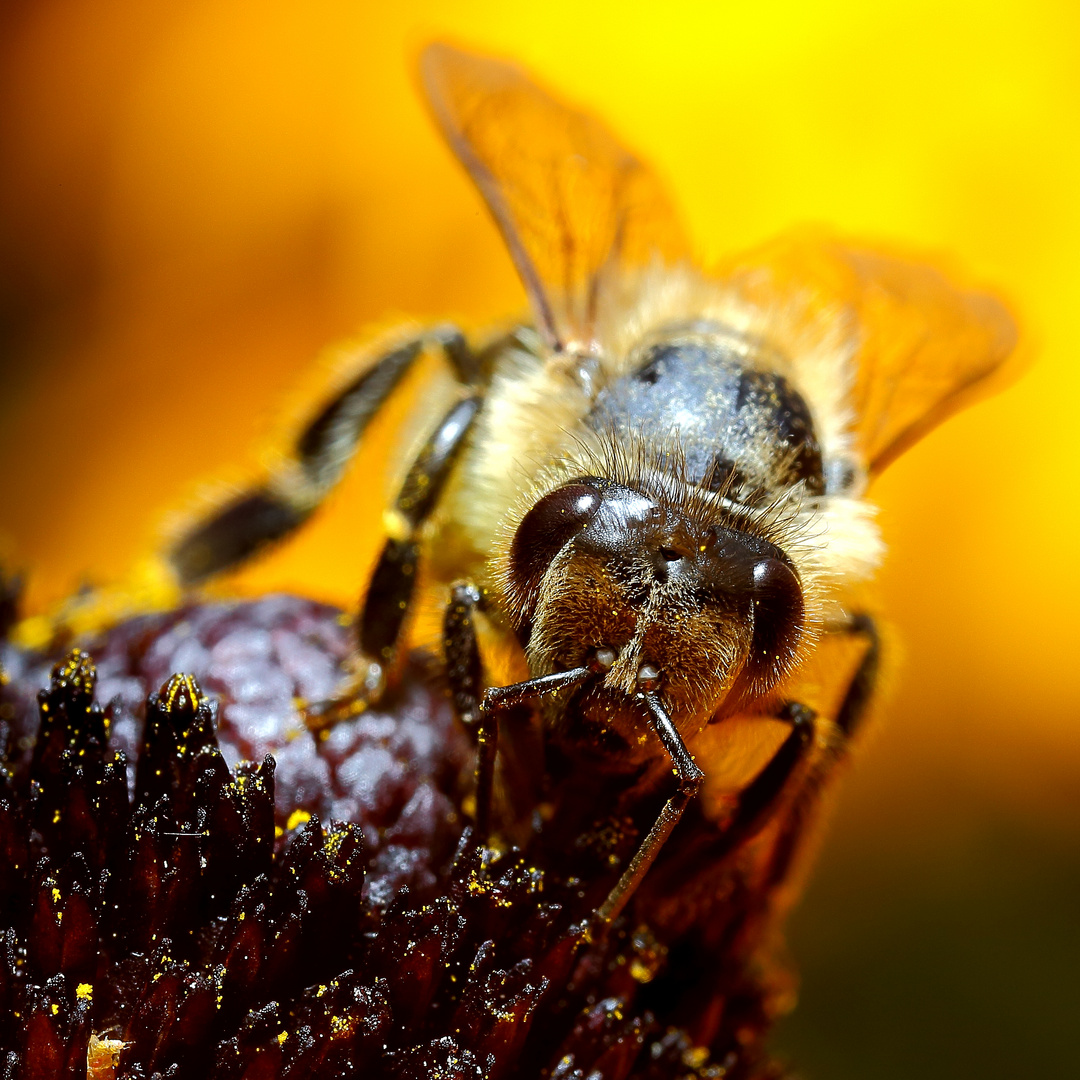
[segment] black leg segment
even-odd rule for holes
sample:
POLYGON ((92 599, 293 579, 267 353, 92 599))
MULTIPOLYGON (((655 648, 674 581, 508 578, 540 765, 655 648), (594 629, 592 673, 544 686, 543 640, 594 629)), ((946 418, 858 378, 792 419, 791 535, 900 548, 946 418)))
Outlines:
POLYGON ((723 833, 724 849, 730 850, 759 832, 771 818, 793 775, 806 760, 813 741, 816 716, 812 710, 798 703, 788 703, 778 717, 791 723, 791 731, 774 755, 762 770, 740 794, 735 813, 723 833))
POLYGON ((618 917, 651 866, 690 802, 700 788, 704 775, 690 754, 658 697, 651 693, 638 695, 647 708, 652 726, 673 761, 678 783, 677 789, 664 805, 650 831, 644 839, 617 883, 596 913, 595 920, 598 930, 611 923, 618 917))
POLYGON ((450 599, 444 615, 443 642, 446 673, 456 714, 458 718, 467 729, 473 730, 479 720, 483 673, 472 614, 480 602, 480 591, 470 582, 458 582, 452 586, 450 599))
POLYGON ((191 586, 237 566, 273 542, 281 540, 306 520, 343 476, 368 425, 417 358, 428 348, 439 348, 461 382, 478 386, 481 366, 458 329, 448 326, 435 328, 392 349, 341 390, 308 422, 294 443, 290 461, 258 487, 231 500, 175 542, 167 556, 182 586, 191 586))
POLYGON ((446 414, 413 463, 387 519, 391 529, 372 574, 356 622, 358 651, 352 659, 353 673, 331 700, 310 705, 305 712, 309 728, 320 731, 362 711, 381 697, 389 673, 397 658, 399 644, 415 591, 420 551, 420 528, 435 505, 481 406, 481 397, 473 396, 457 402, 446 414))
POLYGON ((868 613, 855 614, 847 626, 837 631, 848 636, 863 637, 867 643, 867 648, 851 680, 837 714, 836 723, 841 732, 849 739, 854 735, 864 717, 875 690, 880 667, 880 639, 875 621, 868 613))
POLYGON ((433 509, 458 452, 480 408, 482 398, 474 396, 460 401, 450 409, 421 450, 409 471, 396 500, 394 511, 399 518, 399 530, 415 530, 425 521, 433 509))
POLYGON ((357 629, 358 644, 362 654, 384 666, 390 665, 395 660, 398 639, 407 616, 414 589, 419 558, 419 544, 410 536, 404 539, 391 538, 386 541, 370 579, 357 629))
POLYGON ((415 339, 386 354, 371 368, 364 372, 345 387, 309 422, 296 440, 295 455, 309 484, 319 490, 327 490, 339 480, 362 434, 378 410, 390 395, 424 347, 424 339, 415 339))
POLYGON ((267 487, 242 495, 192 530, 173 547, 168 557, 182 586, 191 586, 242 563, 266 546, 285 537, 309 518, 312 508, 289 500, 267 487))
POLYGON ((485 844, 491 832, 492 801, 498 744, 498 714, 505 709, 544 697, 579 683, 591 673, 588 667, 582 667, 539 677, 503 687, 490 688, 483 693, 475 729, 477 733, 477 763, 475 836, 478 843, 485 844))
POLYGON ((407 475, 394 506, 387 516, 394 533, 386 541, 367 590, 357 621, 358 641, 363 654, 386 670, 396 660, 397 646, 415 588, 419 543, 418 531, 435 505, 481 405, 479 396, 458 401, 449 411, 425 444, 407 475))
POLYGON ((814 760, 796 794, 772 854, 766 881, 768 887, 777 885, 787 878, 810 829, 824 789, 847 754, 852 737, 857 733, 872 698, 880 665, 880 639, 874 619, 866 613, 856 613, 845 623, 830 629, 830 633, 865 639, 867 646, 853 674, 837 711, 835 726, 838 739, 814 760))

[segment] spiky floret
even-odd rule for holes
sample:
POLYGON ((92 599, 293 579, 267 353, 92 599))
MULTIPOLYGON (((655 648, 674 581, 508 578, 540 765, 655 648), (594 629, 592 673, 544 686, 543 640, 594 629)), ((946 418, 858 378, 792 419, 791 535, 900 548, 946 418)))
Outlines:
MULTIPOLYGON (((315 741, 295 725, 294 697, 317 693, 339 677, 349 643, 337 611, 294 598, 269 596, 255 603, 193 606, 116 625, 86 651, 63 656, 51 671, 45 659, 0 642, 0 741, 6 766, 0 791, 0 1059, 8 1075, 73 1080, 272 1078, 414 1080, 432 1075, 537 1077, 555 1071, 654 1080, 721 1075, 696 1036, 680 1030, 682 976, 662 929, 619 925, 605 942, 585 943, 581 928, 636 841, 635 822, 555 816, 525 851, 485 852, 469 842, 461 806, 471 754, 440 695, 414 666, 388 706, 315 741), (182 659, 188 673, 167 675, 182 659)), ((770 1076, 771 1067, 745 1039, 748 1029, 764 1030, 772 1006, 717 962, 713 990, 733 999, 723 1030, 709 1032, 722 1058, 733 1047, 725 1077, 770 1076)))

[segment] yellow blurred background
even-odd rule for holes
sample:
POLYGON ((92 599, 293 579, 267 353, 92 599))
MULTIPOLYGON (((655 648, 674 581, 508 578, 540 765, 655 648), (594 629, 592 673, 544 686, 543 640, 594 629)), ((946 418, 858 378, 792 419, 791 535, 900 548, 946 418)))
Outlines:
MULTIPOLYGON (((880 594, 901 657, 877 732, 848 781, 818 873, 793 925, 793 948, 804 972, 803 1004, 777 1037, 811 1078, 1065 1075, 1080 1002, 1080 667, 1077 661, 1080 293, 1080 6, 1039 0, 975 3, 569 3, 369 3, 200 0, 161 5, 125 0, 20 0, 0 9, 0 560, 30 570, 29 608, 40 611, 84 581, 115 582, 155 543, 165 512, 188 504, 202 479, 242 472, 327 345, 392 317, 459 318, 470 328, 520 309, 524 297, 481 203, 433 132, 415 91, 417 49, 438 35, 518 58, 564 93, 600 113, 669 178, 706 261, 801 222, 825 222, 850 235, 950 252, 1013 299, 1036 362, 1016 387, 947 424, 893 467, 874 491, 891 551, 880 594)), ((296 541, 243 574, 236 588, 292 588, 349 604, 378 543, 372 476, 386 453, 391 417, 325 513, 296 541)))

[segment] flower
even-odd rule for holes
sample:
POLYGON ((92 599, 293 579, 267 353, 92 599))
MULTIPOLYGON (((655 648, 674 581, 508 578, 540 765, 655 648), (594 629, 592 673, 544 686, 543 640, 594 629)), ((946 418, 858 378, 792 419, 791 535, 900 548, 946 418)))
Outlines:
POLYGON ((198 604, 120 622, 87 646, 55 659, 1 645, 0 736, 5 765, 0 800, 0 1046, 5 1076, 73 1078, 334 1078, 631 1078, 757 1077, 778 1075, 759 1045, 772 1013, 752 992, 740 998, 717 955, 690 946, 703 940, 693 919, 649 921, 640 903, 607 934, 589 935, 589 918, 634 842, 638 824, 604 820, 600 808, 563 805, 557 786, 535 808, 545 825, 525 831, 517 847, 485 848, 473 842, 463 807, 469 798, 473 753, 431 671, 414 659, 387 704, 316 739, 302 725, 295 699, 327 696, 341 677, 350 646, 341 612, 294 596, 269 596, 253 602, 198 604))

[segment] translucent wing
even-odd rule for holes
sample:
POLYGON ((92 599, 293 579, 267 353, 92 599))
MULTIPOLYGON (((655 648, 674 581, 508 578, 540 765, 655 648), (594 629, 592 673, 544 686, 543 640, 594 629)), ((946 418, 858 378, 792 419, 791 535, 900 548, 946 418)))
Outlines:
POLYGON ((873 476, 940 422, 989 388, 990 381, 1013 352, 1018 338, 1015 324, 1003 304, 991 295, 966 287, 955 274, 887 253, 846 247, 832 239, 808 233, 781 239, 737 264, 730 278, 755 305, 786 312, 787 333, 794 341, 817 328, 843 326, 853 338, 855 368, 850 392, 857 448, 873 476))
POLYGON ((658 259, 671 262, 684 258, 688 249, 676 216, 658 179, 597 120, 556 100, 513 65, 463 52, 444 44, 434 44, 422 54, 422 77, 428 100, 443 133, 481 191, 503 235, 532 302, 538 326, 554 349, 590 348, 599 303, 603 301, 605 276, 658 259))

